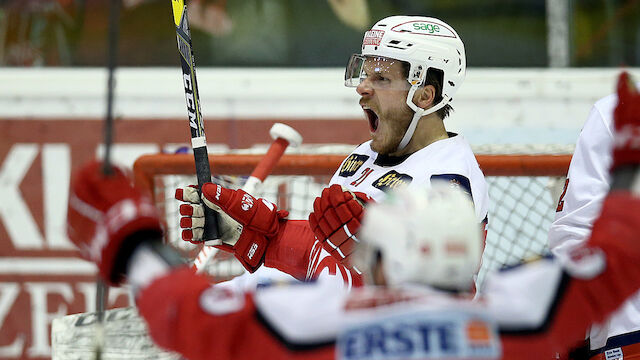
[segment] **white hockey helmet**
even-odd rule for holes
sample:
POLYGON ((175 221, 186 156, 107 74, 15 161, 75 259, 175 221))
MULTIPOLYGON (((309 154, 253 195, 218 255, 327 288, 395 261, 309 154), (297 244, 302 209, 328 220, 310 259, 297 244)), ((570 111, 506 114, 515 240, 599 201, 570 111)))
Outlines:
POLYGON ((415 113, 411 123, 397 149, 402 150, 411 140, 419 119, 423 116, 435 112, 451 102, 455 93, 461 85, 465 77, 466 69, 466 60, 463 42, 453 28, 441 20, 429 17, 411 16, 390 16, 379 21, 364 35, 361 54, 353 54, 345 71, 345 86, 350 87, 357 87, 365 77, 363 66, 367 57, 380 57, 400 60, 409 63, 410 67, 408 81, 411 86, 405 102, 415 113), (421 109, 411 101, 416 90, 425 83, 426 74, 429 69, 439 70, 442 74, 442 99, 429 109, 421 109))
POLYGON ((359 232, 360 243, 354 254, 352 262, 359 270, 372 271, 377 256, 381 256, 383 273, 387 284, 391 286, 409 283, 420 283, 443 289, 469 291, 473 282, 473 276, 479 268, 483 247, 481 228, 476 218, 473 204, 468 194, 446 182, 442 182, 429 189, 414 189, 402 188, 390 191, 383 201, 369 205, 366 210, 363 225, 359 232))

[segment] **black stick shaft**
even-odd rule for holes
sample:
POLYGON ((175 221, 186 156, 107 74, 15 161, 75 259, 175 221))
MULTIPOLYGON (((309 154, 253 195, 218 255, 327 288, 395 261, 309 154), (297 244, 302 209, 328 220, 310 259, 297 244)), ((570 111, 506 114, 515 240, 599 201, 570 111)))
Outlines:
MULTIPOLYGON (((205 135, 196 76, 195 63, 189 26, 187 16, 187 9, 183 0, 172 0, 172 6, 177 39, 177 43, 181 61, 182 75, 191 135, 191 139, 194 156, 197 179, 200 188, 204 183, 211 182, 211 172, 208 159, 208 155, 205 135)), ((204 233, 203 238, 209 240, 219 238, 216 212, 204 206, 205 212, 205 216, 204 233)))
POLYGON ((115 85, 114 80, 114 74, 117 63, 117 53, 119 26, 120 0, 110 0, 110 6, 109 17, 108 40, 107 65, 108 74, 107 85, 106 113, 104 133, 104 142, 105 146, 103 164, 103 173, 107 175, 112 174, 111 163, 111 148, 113 140, 113 112, 114 90, 115 85))
MULTIPOLYGON (((106 113, 104 129, 104 154, 102 171, 105 176, 109 176, 114 173, 111 164, 111 151, 113 140, 113 121, 114 83, 114 72, 117 65, 117 52, 119 29, 120 0, 110 0, 109 16, 108 39, 107 64, 107 73, 108 71, 107 86, 106 113)), ((102 279, 98 278, 96 285, 97 332, 96 351, 96 359, 101 360, 105 334, 104 327, 104 315, 109 291, 108 286, 102 279)))

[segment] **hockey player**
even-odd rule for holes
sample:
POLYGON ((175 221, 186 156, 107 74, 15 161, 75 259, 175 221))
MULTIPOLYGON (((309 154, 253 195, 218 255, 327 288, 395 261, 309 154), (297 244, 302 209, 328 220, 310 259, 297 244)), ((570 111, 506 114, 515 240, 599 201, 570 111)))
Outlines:
MULTIPOLYGON (((362 214, 363 204, 372 200, 379 201, 390 188, 407 185, 412 188, 429 187, 432 181, 445 180, 467 191, 473 198, 478 223, 486 224, 488 208, 488 189, 483 175, 469 145, 461 135, 446 131, 443 121, 452 110, 450 103, 465 78, 466 60, 463 42, 451 26, 436 18, 407 16, 391 16, 378 21, 364 36, 361 53, 352 56, 345 71, 345 85, 355 87, 360 97, 360 105, 369 124, 372 139, 360 145, 344 160, 331 179, 330 184, 315 201, 309 224, 318 243, 311 253, 307 275, 313 278, 322 272, 341 273, 346 283, 352 283, 352 272, 337 265, 335 260, 344 263, 353 250, 362 214)), ((248 242, 246 236, 236 243, 237 234, 223 239, 225 244, 222 249, 233 252, 249 271, 256 271, 270 241, 248 242), (252 260, 246 259, 252 244, 260 244, 252 253, 252 260)), ((181 207, 183 232, 183 239, 194 242, 202 241, 202 222, 199 198, 189 189, 184 190, 190 194, 179 192, 177 198, 192 202, 181 207)), ((236 228, 222 224, 227 230, 236 228)))
MULTIPOLYGON (((149 199, 132 186, 130 179, 117 169, 112 177, 102 177, 98 162, 86 166, 73 178, 68 213, 69 236, 80 249, 82 256, 95 262, 102 277, 114 286, 126 280, 136 289, 140 313, 148 323, 151 335, 160 346, 180 353, 190 359, 328 359, 471 358, 543 359, 563 350, 582 337, 588 325, 604 318, 640 287, 640 181, 640 94, 626 85, 627 77, 622 75, 619 87, 621 104, 616 111, 616 129, 612 171, 613 185, 588 241, 575 249, 563 264, 549 258, 503 271, 488 280, 487 290, 478 303, 453 294, 469 288, 479 260, 482 242, 474 211, 468 197, 455 189, 434 187, 430 190, 404 188, 380 203, 368 207, 360 245, 351 259, 369 272, 371 281, 381 287, 367 287, 349 293, 320 281, 313 283, 293 283, 288 286, 265 286, 251 292, 240 292, 226 286, 210 284, 206 277, 194 274, 189 268, 180 265, 172 249, 161 244, 160 222, 149 199)), ((245 199, 247 218, 255 216, 256 204, 263 200, 245 199)), ((219 201, 213 197, 208 200, 223 207, 226 195, 221 191, 219 201)))
MULTIPOLYGON (((592 108, 578 138, 565 183, 565 187, 556 209, 556 217, 549 230, 549 246, 556 257, 565 258, 573 249, 580 246, 588 239, 594 222, 600 212, 605 197, 610 188, 611 180, 608 172, 612 162, 611 151, 614 139, 613 113, 618 101, 618 95, 614 93, 597 101, 592 108)), ((627 302, 607 320, 593 327, 588 334, 588 358, 607 360, 625 357, 640 356, 640 345, 632 346, 640 342, 640 296, 636 296, 627 302)))

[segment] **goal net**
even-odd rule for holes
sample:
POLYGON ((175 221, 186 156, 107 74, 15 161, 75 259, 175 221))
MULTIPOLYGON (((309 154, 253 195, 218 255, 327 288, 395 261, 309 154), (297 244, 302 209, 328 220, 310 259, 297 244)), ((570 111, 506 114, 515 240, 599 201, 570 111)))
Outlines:
MULTIPOLYGON (((547 251, 547 231, 553 219, 557 201, 571 157, 567 149, 544 150, 544 155, 539 149, 525 150, 501 149, 502 153, 487 153, 482 149, 475 149, 479 164, 487 179, 490 199, 488 232, 481 270, 478 275, 478 284, 482 284, 487 271, 540 255, 547 251)), ((306 219, 311 211, 314 199, 319 195, 347 154, 286 154, 280 161, 272 173, 253 195, 265 198, 277 204, 279 208, 289 210, 291 219, 306 219)), ((189 154, 159 154, 140 157, 134 165, 134 172, 137 182, 150 190, 166 222, 166 241, 190 256, 197 254, 199 246, 181 240, 178 209, 179 202, 173 199, 175 189, 187 185, 196 183, 193 157, 189 154)), ((213 181, 231 188, 240 188, 260 159, 262 155, 231 153, 210 156, 211 169, 214 174, 213 181)), ((218 253, 217 258, 208 265, 206 271, 219 281, 231 278, 243 272, 242 266, 231 257, 223 253, 218 253)))
MULTIPOLYGON (((556 205, 570 160, 571 149, 528 148, 524 149, 492 148, 473 148, 488 182, 490 199, 488 231, 482 266, 477 283, 481 286, 487 271, 545 253, 547 249, 547 231, 554 217, 556 205)), ((306 153, 300 154, 284 155, 272 173, 254 195, 266 198, 278 204, 280 208, 289 210, 291 218, 306 219, 312 208, 313 201, 321 192, 347 154, 306 153)), ((195 257, 200 247, 181 240, 178 209, 180 203, 172 198, 176 188, 196 183, 194 162, 191 154, 159 154, 139 157, 133 166, 136 182, 152 191, 156 204, 164 216, 166 241, 183 252, 188 257, 195 257)), ((105 311, 104 359, 155 359, 178 360, 181 356, 158 349, 150 339, 144 322, 139 316, 135 308, 119 308, 105 311)), ((52 326, 52 360, 86 359, 95 351, 94 326, 86 326, 95 323, 95 313, 81 313, 55 319, 52 326)), ((214 181, 231 188, 240 188, 263 155, 235 153, 209 156, 214 181)), ((205 269, 216 281, 222 281, 244 273, 242 266, 232 257, 220 251, 205 269)))

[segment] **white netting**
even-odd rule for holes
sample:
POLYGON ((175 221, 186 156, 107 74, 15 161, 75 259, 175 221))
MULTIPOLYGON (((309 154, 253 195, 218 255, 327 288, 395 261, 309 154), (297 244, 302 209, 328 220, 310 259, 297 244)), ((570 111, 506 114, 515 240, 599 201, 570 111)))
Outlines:
MULTIPOLYGON (((490 204, 489 211, 489 225, 482 267, 478 275, 478 282, 482 283, 487 271, 494 269, 545 253, 547 249, 547 232, 555 213, 555 207, 564 178, 545 176, 488 176, 486 177, 489 187, 490 204)), ((254 195, 260 197, 264 197, 277 204, 280 208, 289 210, 291 219, 306 219, 312 208, 313 201, 327 183, 335 168, 326 168, 326 176, 296 175, 271 175, 254 195)), ((180 240, 178 201, 172 199, 176 188, 195 183, 195 177, 191 176, 164 175, 155 177, 155 190, 160 207, 164 209, 167 223, 167 238, 169 242, 180 248, 193 251, 197 246, 180 240)), ((206 269, 215 276, 221 279, 243 272, 241 266, 232 258, 215 261, 206 269)), ((502 153, 531 154, 532 150, 539 153, 568 153, 571 149, 567 147, 553 148, 543 151, 539 148, 512 148, 502 147, 498 150, 502 153)), ((240 176, 216 176, 213 181, 232 188, 239 188, 246 178, 240 176)), ((496 149, 481 148, 473 149, 479 153, 495 153, 496 149)))
POLYGON ((497 269, 504 265, 514 264, 521 260, 534 257, 547 252, 547 232, 554 218, 556 201, 549 186, 552 179, 548 177, 501 177, 487 177, 489 188, 490 203, 489 210, 489 226, 487 234, 485 250, 483 254, 482 267, 478 275, 478 283, 481 284, 488 270, 497 269))

